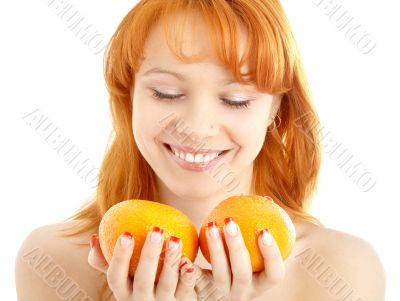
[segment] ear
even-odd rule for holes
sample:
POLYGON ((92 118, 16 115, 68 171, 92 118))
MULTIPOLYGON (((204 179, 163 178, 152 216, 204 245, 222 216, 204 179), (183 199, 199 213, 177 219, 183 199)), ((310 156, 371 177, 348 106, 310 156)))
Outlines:
POLYGON ((280 95, 274 95, 273 97, 272 104, 270 112, 268 121, 268 125, 266 126, 270 126, 273 122, 280 108, 281 100, 282 100, 282 96, 280 95))

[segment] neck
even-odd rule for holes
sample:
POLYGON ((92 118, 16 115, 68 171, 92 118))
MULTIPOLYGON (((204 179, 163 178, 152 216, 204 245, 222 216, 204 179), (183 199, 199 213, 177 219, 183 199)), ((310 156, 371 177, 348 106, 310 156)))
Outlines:
POLYGON ((182 199, 178 197, 173 198, 164 198, 163 203, 171 206, 185 213, 192 222, 197 230, 200 231, 201 226, 207 217, 207 216, 212 209, 217 206, 221 199, 211 198, 199 200, 194 200, 182 199))
POLYGON ((252 189, 251 186, 251 172, 243 173, 238 186, 231 191, 221 186, 219 190, 209 193, 209 195, 204 195, 197 197, 198 193, 188 190, 181 194, 174 193, 177 189, 172 191, 161 181, 157 178, 160 200, 161 203, 171 206, 181 211, 188 216, 198 231, 200 231, 201 225, 206 219, 209 213, 222 201, 234 195, 246 195, 251 194, 252 189))

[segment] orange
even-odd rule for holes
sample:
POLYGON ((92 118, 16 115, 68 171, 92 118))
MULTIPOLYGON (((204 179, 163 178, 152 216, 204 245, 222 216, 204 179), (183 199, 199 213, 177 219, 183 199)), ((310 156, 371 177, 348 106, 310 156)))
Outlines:
POLYGON ((120 235, 126 232, 130 232, 134 239, 134 248, 130 263, 129 275, 133 277, 147 233, 152 230, 153 225, 164 229, 164 238, 163 249, 160 256, 156 278, 156 283, 162 269, 166 246, 166 241, 170 235, 181 238, 182 248, 182 256, 189 258, 193 262, 197 254, 198 248, 198 235, 196 229, 190 220, 185 214, 173 207, 152 201, 134 199, 120 202, 109 208, 102 218, 99 227, 99 234, 100 246, 107 262, 110 263, 115 245, 120 235))
POLYGON ((259 229, 267 228, 277 242, 283 260, 289 256, 293 248, 296 237, 294 225, 286 212, 270 198, 256 195, 248 195, 246 196, 233 196, 223 201, 216 207, 211 212, 203 223, 200 231, 199 240, 200 248, 205 258, 210 262, 210 258, 205 231, 209 222, 216 221, 222 237, 226 254, 229 255, 223 232, 224 220, 227 217, 233 217, 240 229, 246 246, 250 255, 253 273, 264 269, 263 257, 259 249, 258 243, 259 229))

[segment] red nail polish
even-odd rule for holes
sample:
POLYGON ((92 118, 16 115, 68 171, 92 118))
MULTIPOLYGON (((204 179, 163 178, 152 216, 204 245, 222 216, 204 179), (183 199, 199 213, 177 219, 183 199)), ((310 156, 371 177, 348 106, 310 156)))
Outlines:
POLYGON ((170 236, 170 241, 172 241, 178 244, 180 243, 180 238, 175 236, 170 236))
POLYGON ((184 260, 184 261, 180 263, 179 268, 181 268, 188 263, 187 260, 184 260))
POLYGON ((213 222, 209 222, 207 225, 208 228, 216 227, 217 225, 216 221, 211 221, 213 222))
POLYGON ((230 222, 234 222, 234 221, 233 217, 228 217, 224 219, 224 221, 225 225, 229 223, 230 222))
POLYGON ((165 230, 157 226, 154 226, 152 229, 153 232, 159 232, 157 233, 163 234, 164 231, 165 230))
POLYGON ((194 270, 194 268, 189 268, 184 271, 187 273, 192 273, 194 270))
POLYGON ((267 228, 265 228, 260 231, 260 233, 261 239, 264 245, 269 246, 273 245, 272 244, 273 237, 272 236, 267 228))
POLYGON ((124 232, 123 235, 128 237, 132 238, 132 234, 129 232, 124 232))
POLYGON ((96 233, 92 234, 92 235, 90 239, 90 248, 93 248, 95 245, 97 241, 97 237, 98 237, 96 233))
POLYGON ((121 236, 120 241, 119 241, 121 246, 125 248, 127 248, 131 246, 132 244, 132 234, 129 232, 124 232, 121 236))

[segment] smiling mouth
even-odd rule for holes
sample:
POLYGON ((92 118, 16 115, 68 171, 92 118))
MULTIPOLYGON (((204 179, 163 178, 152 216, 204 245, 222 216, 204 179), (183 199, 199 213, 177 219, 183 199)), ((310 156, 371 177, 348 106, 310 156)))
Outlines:
MULTIPOLYGON (((174 152, 169 144, 165 143, 161 143, 165 146, 164 147, 168 148, 166 149, 173 154, 174 154, 174 152)), ((219 157, 227 153, 230 150, 225 150, 223 151, 218 153, 218 157, 219 157)), ((196 155, 196 153, 193 154, 196 155)))

